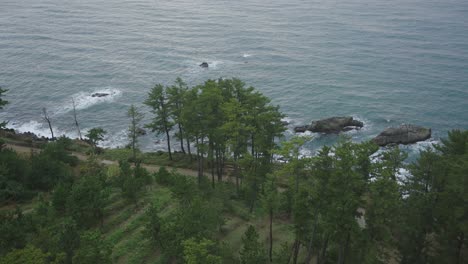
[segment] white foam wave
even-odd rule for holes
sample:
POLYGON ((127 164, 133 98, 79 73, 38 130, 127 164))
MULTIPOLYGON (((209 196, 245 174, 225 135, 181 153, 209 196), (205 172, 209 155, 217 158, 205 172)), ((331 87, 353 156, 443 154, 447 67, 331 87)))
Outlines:
POLYGON ((216 69, 218 65, 222 64, 224 62, 220 61, 210 61, 212 62, 208 62, 209 67, 214 68, 216 69))
MULTIPOLYGON (((34 120, 25 123, 21 123, 13 122, 8 124, 7 127, 13 129, 18 132, 21 133, 25 133, 30 132, 35 134, 36 136, 41 137, 46 137, 50 138, 51 134, 50 130, 48 126, 44 124, 34 120)), ((54 134, 55 137, 66 136, 72 138, 77 138, 77 133, 75 132, 67 132, 59 129, 55 127, 52 127, 54 134)))
POLYGON ((425 150, 428 149, 434 149, 434 145, 436 145, 440 143, 440 141, 433 139, 428 139, 430 140, 422 141, 418 142, 414 144, 400 146, 400 148, 407 151, 411 156, 415 156, 419 155, 420 152, 425 150))
POLYGON ((251 57, 252 55, 253 54, 244 53, 242 57, 245 58, 251 57))
POLYGON ((94 105, 112 102, 122 94, 120 90, 112 88, 103 88, 105 89, 100 89, 89 92, 84 92, 84 91, 74 94, 70 97, 58 107, 53 112, 54 115, 67 113, 73 110, 72 99, 75 103, 76 110, 81 110, 86 109, 94 105), (107 96, 99 97, 93 97, 92 95, 97 93, 108 94, 107 96))
POLYGON ((128 131, 125 129, 119 131, 114 133, 110 133, 108 132, 105 136, 103 141, 99 143, 99 146, 103 148, 120 148, 125 146, 128 142, 128 131))

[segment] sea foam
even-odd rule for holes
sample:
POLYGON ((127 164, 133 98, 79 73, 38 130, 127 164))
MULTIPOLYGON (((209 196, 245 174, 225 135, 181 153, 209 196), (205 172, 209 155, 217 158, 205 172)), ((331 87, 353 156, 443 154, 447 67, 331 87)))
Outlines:
POLYGON ((81 110, 86 109, 98 104, 105 103, 109 103, 114 101, 122 95, 122 91, 117 89, 111 88, 106 88, 102 89, 98 89, 91 92, 84 92, 84 91, 74 94, 65 101, 60 104, 52 113, 54 115, 58 115, 67 113, 73 110, 73 105, 72 101, 75 100, 75 106, 76 110, 81 110), (93 97, 92 95, 97 93, 108 94, 107 96, 99 97, 93 97))

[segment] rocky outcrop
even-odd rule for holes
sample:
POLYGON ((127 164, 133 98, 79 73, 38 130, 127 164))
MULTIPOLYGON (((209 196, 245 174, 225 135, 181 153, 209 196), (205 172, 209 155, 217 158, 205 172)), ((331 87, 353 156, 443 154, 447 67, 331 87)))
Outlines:
POLYGON ((206 62, 202 62, 199 66, 203 68, 208 68, 209 66, 210 65, 206 62))
POLYGON ((353 117, 346 116, 344 117, 333 117, 312 122, 310 126, 301 126, 295 128, 295 132, 304 132, 307 130, 318 133, 338 133, 344 131, 348 131, 354 129, 359 129, 363 127, 363 123, 357 120, 354 120, 353 117))
POLYGON ((136 134, 142 136, 146 135, 147 133, 145 129, 141 128, 137 128, 136 130, 136 134))
POLYGON ((90 96, 93 97, 105 97, 111 95, 108 93, 94 93, 90 96))
POLYGON ((307 131, 308 130, 308 126, 297 126, 299 127, 295 127, 294 130, 295 133, 303 133, 307 131))
POLYGON ((387 128, 376 137, 371 140, 379 146, 385 146, 389 144, 410 144, 429 139, 431 136, 431 129, 413 125, 407 124, 396 127, 387 128))

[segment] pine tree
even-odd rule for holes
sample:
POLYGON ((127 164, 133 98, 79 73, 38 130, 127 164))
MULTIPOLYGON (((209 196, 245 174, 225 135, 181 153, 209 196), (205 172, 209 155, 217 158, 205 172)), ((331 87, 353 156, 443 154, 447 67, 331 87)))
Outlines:
POLYGON ((154 116, 151 123, 145 125, 158 135, 165 133, 166 137, 168 152, 170 160, 172 160, 170 137, 169 133, 172 128, 174 124, 170 118, 170 111, 167 102, 166 92, 166 88, 161 84, 157 84, 149 93, 147 98, 144 103, 151 108, 151 112, 152 112, 154 116))
POLYGON ((242 247, 240 253, 240 260, 242 264, 259 263, 257 264, 267 263, 268 261, 267 255, 262 245, 259 241, 259 236, 257 232, 253 226, 250 224, 242 238, 242 247))
POLYGON ((132 151, 132 159, 135 165, 137 161, 136 157, 136 153, 138 149, 138 137, 141 135, 139 131, 140 131, 140 127, 139 126, 144 116, 132 103, 127 113, 127 115, 131 120, 130 125, 128 129, 128 136, 130 140, 130 144, 132 151))

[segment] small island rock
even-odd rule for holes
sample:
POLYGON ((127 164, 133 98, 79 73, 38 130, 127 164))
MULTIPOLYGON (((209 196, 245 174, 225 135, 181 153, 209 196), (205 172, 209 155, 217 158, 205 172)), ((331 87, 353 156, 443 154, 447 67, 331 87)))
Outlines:
POLYGON ((344 131, 348 131, 352 129, 358 129, 363 127, 363 122, 356 120, 349 116, 343 117, 333 117, 312 122, 310 126, 308 126, 308 130, 313 132, 328 133, 338 133, 344 131))
POLYGON ((210 65, 206 62, 202 62, 199 66, 203 68, 208 68, 209 66, 210 65))
POLYGON ((137 128, 136 133, 138 135, 143 136, 147 134, 146 130, 142 128, 137 128))
POLYGON ((90 96, 93 97, 103 97, 108 96, 111 94, 107 93, 94 93, 90 96))
POLYGON ((391 127, 386 129, 382 132, 376 137, 371 140, 379 146, 385 146, 389 144, 410 144, 429 139, 431 136, 431 129, 413 125, 408 124, 404 124, 399 127, 391 127))

